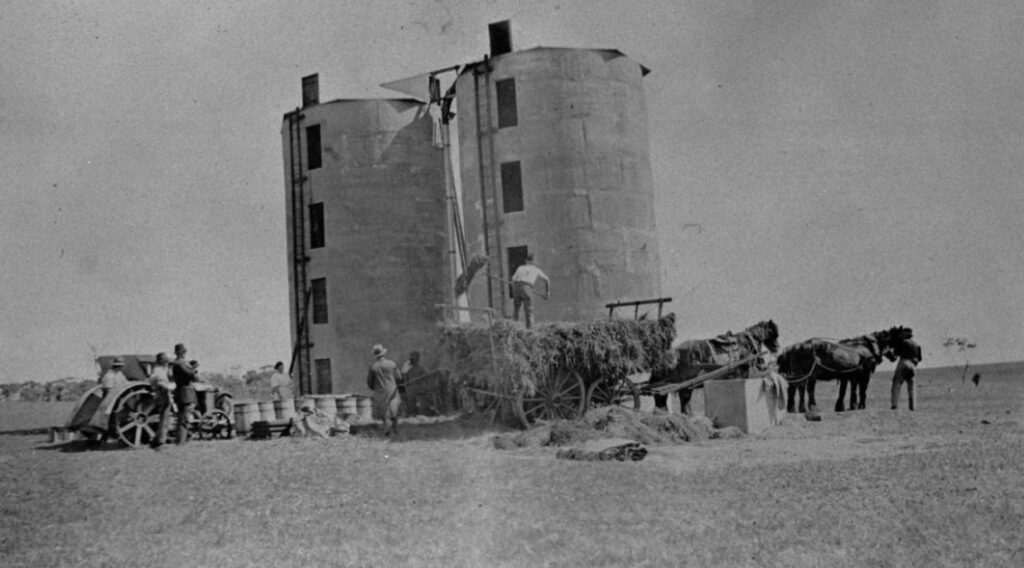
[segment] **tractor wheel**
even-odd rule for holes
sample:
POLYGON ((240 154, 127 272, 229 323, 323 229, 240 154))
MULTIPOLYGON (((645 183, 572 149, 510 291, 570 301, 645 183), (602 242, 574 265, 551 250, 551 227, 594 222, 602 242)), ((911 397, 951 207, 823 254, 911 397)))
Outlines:
POLYGON ((123 444, 132 448, 139 448, 147 445, 155 439, 161 415, 156 411, 154 393, 149 387, 143 387, 130 390, 122 394, 114 404, 110 419, 110 432, 123 444))
POLYGON ((200 439, 208 440, 221 439, 229 439, 233 437, 233 428, 227 413, 220 409, 216 409, 201 416, 199 420, 198 434, 200 439))

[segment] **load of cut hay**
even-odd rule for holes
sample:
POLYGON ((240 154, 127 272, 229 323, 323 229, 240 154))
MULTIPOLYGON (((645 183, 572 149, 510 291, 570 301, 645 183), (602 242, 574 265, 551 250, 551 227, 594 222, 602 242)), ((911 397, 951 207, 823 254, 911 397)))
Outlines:
POLYGON ((675 314, 669 314, 655 320, 611 320, 580 323, 550 323, 526 329, 509 320, 499 320, 489 326, 478 324, 441 327, 437 352, 441 367, 446 369, 450 380, 461 381, 494 392, 504 394, 533 393, 537 384, 551 379, 553 374, 562 369, 569 369, 579 373, 587 384, 602 378, 612 378, 643 372, 656 372, 668 370, 676 364, 676 356, 671 346, 675 336, 675 314))

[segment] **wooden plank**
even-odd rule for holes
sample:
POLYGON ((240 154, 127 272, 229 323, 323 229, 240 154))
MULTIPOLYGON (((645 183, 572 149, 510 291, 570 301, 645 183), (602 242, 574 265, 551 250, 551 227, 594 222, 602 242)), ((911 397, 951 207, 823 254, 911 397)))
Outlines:
POLYGON ((692 379, 679 383, 659 384, 655 386, 648 386, 647 390, 649 390, 652 394, 665 395, 681 390, 698 386, 709 380, 713 380, 726 375, 736 370, 736 369, 752 362, 758 358, 760 354, 753 354, 737 361, 708 372, 692 379))

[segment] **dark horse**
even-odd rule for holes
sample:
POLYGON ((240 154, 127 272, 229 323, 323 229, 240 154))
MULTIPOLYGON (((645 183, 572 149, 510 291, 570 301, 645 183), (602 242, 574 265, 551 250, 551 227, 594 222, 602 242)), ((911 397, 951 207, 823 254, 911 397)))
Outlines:
MULTIPOLYGON (((710 339, 688 340, 681 343, 675 348, 678 358, 677 366, 668 371, 651 377, 651 384, 668 383, 679 383, 696 377, 704 373, 736 362, 748 356, 761 353, 763 347, 775 354, 778 350, 778 326, 771 320, 760 322, 738 333, 729 332, 710 339)), ((689 414, 689 404, 693 389, 687 388, 678 391, 680 408, 683 413, 689 414)), ((656 409, 667 410, 668 395, 654 395, 656 409)), ((731 375, 749 371, 749 365, 743 365, 735 370, 731 375)))
POLYGON ((787 347, 777 358, 778 370, 788 381, 787 412, 794 412, 795 395, 799 394, 799 412, 816 412, 817 408, 814 391, 816 382, 822 380, 838 380, 840 385, 835 412, 845 411, 844 400, 848 383, 850 384, 850 400, 849 409, 865 409, 867 386, 871 376, 883 357, 894 362, 898 349, 903 349, 903 343, 912 337, 912 329, 900 326, 853 338, 837 341, 815 338, 787 347), (806 391, 808 400, 806 407, 804 397, 806 391))

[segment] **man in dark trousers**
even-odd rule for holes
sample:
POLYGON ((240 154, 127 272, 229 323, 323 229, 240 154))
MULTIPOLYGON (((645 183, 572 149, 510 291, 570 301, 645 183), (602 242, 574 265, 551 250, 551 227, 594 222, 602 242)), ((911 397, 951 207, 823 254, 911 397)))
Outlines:
POLYGON ((186 358, 187 350, 185 346, 179 343, 175 347, 176 358, 171 365, 172 380, 175 384, 174 397, 178 412, 177 445, 184 445, 188 438, 188 422, 197 403, 197 396, 193 384, 198 378, 193 367, 186 358))
POLYGON ((403 365, 401 371, 402 378, 398 386, 399 394, 402 397, 407 415, 415 415, 422 414, 423 410, 429 407, 428 401, 424 400, 425 391, 422 384, 417 382, 428 373, 420 363, 420 353, 412 350, 408 359, 403 365))
POLYGON ((909 410, 914 411, 915 392, 913 379, 916 373, 916 367, 920 362, 922 358, 920 346, 911 340, 907 340, 898 353, 899 357, 892 381, 891 400, 891 406, 892 410, 897 410, 903 383, 907 384, 908 404, 909 410))
POLYGON ((527 254, 525 264, 518 267, 512 277, 513 307, 513 319, 518 321, 520 306, 524 309, 525 325, 528 328, 532 327, 533 316, 532 297, 537 279, 544 281, 545 287, 543 298, 548 299, 550 292, 550 280, 546 274, 533 264, 535 257, 532 252, 527 254))

